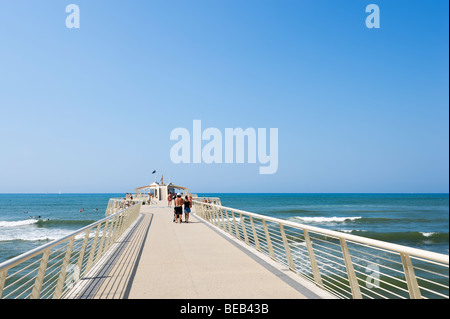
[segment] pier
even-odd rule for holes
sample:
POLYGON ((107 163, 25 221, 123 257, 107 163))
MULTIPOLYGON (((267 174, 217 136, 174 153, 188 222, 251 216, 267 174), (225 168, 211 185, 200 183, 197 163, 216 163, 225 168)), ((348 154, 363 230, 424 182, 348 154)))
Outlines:
POLYGON ((310 283, 299 278, 286 268, 279 265, 263 255, 256 254, 230 236, 213 228, 193 213, 188 223, 173 223, 173 208, 166 207, 167 203, 159 202, 158 204, 141 206, 141 215, 126 235, 116 242, 117 247, 110 254, 106 255, 96 268, 92 269, 65 298, 96 299, 159 299, 163 298, 186 299, 223 299, 266 299, 281 298, 285 299, 324 298, 333 298, 333 296, 310 283))
POLYGON ((345 233, 304 225, 223 206, 219 198, 199 198, 195 194, 189 223, 174 223, 173 207, 167 206, 167 193, 179 189, 187 193, 187 188, 162 183, 161 187, 154 185, 137 189, 133 197, 110 199, 104 218, 65 237, 51 242, 0 264, 0 298, 5 299, 350 299, 448 299, 448 274, 449 256, 345 233), (144 195, 150 188, 154 196, 151 201, 144 195))

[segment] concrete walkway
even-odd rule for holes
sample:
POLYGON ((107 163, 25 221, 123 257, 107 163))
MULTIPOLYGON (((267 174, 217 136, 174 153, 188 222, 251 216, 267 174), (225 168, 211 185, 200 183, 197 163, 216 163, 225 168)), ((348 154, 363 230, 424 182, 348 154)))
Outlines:
POLYGON ((139 299, 276 299, 332 298, 333 297, 260 253, 210 225, 191 213, 190 223, 173 224, 173 208, 154 205, 146 206, 141 207, 141 216, 134 226, 115 243, 116 247, 103 257, 101 261, 73 290, 66 298, 139 299))

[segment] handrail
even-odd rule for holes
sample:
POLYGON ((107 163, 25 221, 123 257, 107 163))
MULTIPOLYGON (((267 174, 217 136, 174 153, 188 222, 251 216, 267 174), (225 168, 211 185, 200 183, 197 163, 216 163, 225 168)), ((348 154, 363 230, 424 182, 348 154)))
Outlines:
POLYGON ((340 232, 317 227, 293 222, 255 213, 245 211, 215 204, 207 204, 213 207, 231 210, 241 213, 260 218, 263 218, 267 221, 271 221, 275 223, 282 221, 284 225, 288 225, 294 227, 319 232, 323 234, 354 241, 387 249, 394 250, 415 256, 420 258, 424 258, 443 263, 449 264, 449 255, 446 255, 410 247, 369 238, 340 232))
POLYGON ((60 298, 71 289, 76 281, 84 277, 96 262, 100 260, 118 237, 122 235, 125 231, 137 218, 139 214, 141 203, 122 209, 115 207, 115 212, 111 214, 110 204, 116 201, 112 198, 109 202, 106 217, 71 233, 4 262, 0 264, 0 298, 26 298, 35 299, 51 297, 55 299, 60 298), (40 295, 45 291, 47 296, 40 295), (18 275, 26 271, 26 274, 18 275), (22 268, 17 269, 20 265, 22 268), (30 266, 38 266, 33 268, 30 266))
POLYGON ((214 225, 287 266, 293 271, 341 298, 426 298, 448 298, 448 278, 449 256, 437 253, 378 240, 284 220, 223 206, 218 198, 204 198, 203 201, 193 200, 196 214, 214 225))

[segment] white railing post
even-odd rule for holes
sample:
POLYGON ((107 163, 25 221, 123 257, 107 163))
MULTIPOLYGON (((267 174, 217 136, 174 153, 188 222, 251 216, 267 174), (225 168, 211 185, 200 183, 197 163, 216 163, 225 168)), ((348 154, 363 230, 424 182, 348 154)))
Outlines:
POLYGON ((88 272, 91 268, 94 261, 95 254, 97 246, 98 239, 101 227, 101 223, 97 226, 97 230, 92 244, 91 243, 90 253, 86 267, 86 272, 88 272))
POLYGON ((65 279, 67 270, 67 266, 69 263, 74 241, 74 235, 70 240, 68 245, 67 245, 65 257, 62 264, 57 284, 54 292, 53 299, 58 299, 61 297, 65 282, 65 279))
POLYGON ((349 251, 346 240, 343 238, 339 238, 344 259, 350 285, 353 298, 354 299, 362 299, 362 297, 357 279, 349 251))
POLYGON ((208 205, 208 204, 205 203, 204 205, 205 213, 206 217, 207 215, 207 220, 212 224, 214 224, 214 221, 212 216, 211 209, 208 205))
POLYGON ((289 245, 285 232, 284 227, 282 223, 279 223, 280 232, 281 234, 284 245, 286 255, 289 266, 290 269, 294 271, 296 270, 292 257, 289 245))
POLYGON ((239 239, 240 239, 240 236, 237 224, 234 213, 234 211, 231 211, 232 215, 233 222, 235 229, 235 237, 239 239))
POLYGON ((116 232, 115 241, 122 233, 122 229, 123 219, 124 213, 120 213, 117 218, 118 218, 117 221, 116 228, 116 232))
POLYGON ((307 248, 310 261, 313 274, 315 282, 318 286, 323 286, 323 284, 318 266, 314 253, 314 252, 311 240, 309 234, 308 230, 304 229, 303 230, 304 236, 307 248))
POLYGON ((95 263, 102 257, 103 253, 104 245, 108 231, 108 230, 110 223, 108 219, 105 223, 103 230, 102 236, 99 244, 97 254, 94 263, 95 263))
POLYGON ((226 219, 228 227, 228 232, 231 236, 232 234, 232 226, 229 218, 229 214, 228 210, 225 209, 226 217, 226 219))
POLYGON ((88 229, 85 234, 85 235, 82 246, 80 250, 77 266, 80 271, 80 277, 81 275, 81 274, 83 262, 85 251, 88 243, 90 231, 90 229, 88 229))
POLYGON ((203 203, 200 204, 201 209, 201 213, 202 217, 206 220, 209 220, 207 214, 205 206, 205 204, 203 203))
POLYGON ((218 223, 218 227, 221 228, 222 228, 222 224, 223 220, 221 218, 220 209, 216 208, 215 209, 218 223))
POLYGON ((7 271, 7 269, 0 272, 0 298, 1 300, 3 290, 5 283, 8 269, 7 271))
POLYGON ((401 258, 407 283, 408 289, 411 299, 420 299, 422 298, 419 286, 418 285, 413 266, 411 260, 410 256, 404 253, 400 253, 401 258))
POLYGON ((38 270, 32 292, 30 298, 31 299, 39 299, 41 290, 43 283, 49 257, 50 253, 50 247, 43 252, 43 254, 41 260, 40 266, 38 270))
POLYGON ((202 207, 203 205, 196 202, 195 203, 195 213, 199 215, 200 217, 205 219, 203 212, 203 207, 202 207))
POLYGON ((244 218, 242 214, 243 213, 238 214, 240 215, 240 221, 244 236, 244 240, 246 244, 249 244, 249 241, 245 226, 244 218))
POLYGON ((123 218, 124 220, 123 224, 124 222, 123 228, 124 230, 128 228, 131 223, 131 221, 130 223, 131 218, 130 214, 128 212, 126 213, 125 213, 123 218))
POLYGON ((214 225, 219 228, 220 228, 220 221, 218 216, 217 209, 214 207, 210 206, 212 213, 212 214, 214 218, 214 225))
POLYGON ((250 221, 252 229, 255 244, 255 248, 259 251, 261 251, 261 250, 258 237, 255 226, 253 220, 252 216, 249 216, 250 221))
POLYGON ((265 233, 266 241, 268 248, 269 252, 269 256, 274 260, 276 260, 276 258, 271 241, 270 236, 266 222, 266 220, 264 219, 262 219, 264 231, 265 233))
POLYGON ((127 228, 126 222, 127 218, 127 215, 129 214, 123 213, 121 215, 121 222, 120 226, 121 230, 120 229, 121 235, 127 228))
POLYGON ((110 246, 111 246, 114 241, 114 238, 115 228, 118 218, 118 216, 116 216, 111 219, 111 223, 109 232, 106 243, 105 247, 107 251, 110 246))
POLYGON ((221 218, 221 226, 222 230, 226 231, 225 230, 226 226, 225 223, 225 219, 223 214, 223 210, 221 209, 219 209, 221 218))
POLYGON ((209 221, 209 223, 212 223, 212 220, 211 215, 209 209, 209 208, 206 204, 206 203, 201 204, 203 205, 204 216, 205 216, 207 221, 209 221))
MULTIPOLYGON (((121 213, 117 215, 115 219, 112 235, 112 244, 117 240, 118 234, 118 228, 120 221, 120 215, 123 213, 121 213)), ((133 207, 132 209, 134 209, 133 207)))
POLYGON ((208 218, 206 214, 206 211, 204 203, 201 203, 200 206, 201 210, 201 214, 202 218, 205 218, 203 219, 208 220, 208 218))
POLYGON ((106 209, 105 216, 109 216, 111 213, 113 205, 113 201, 114 203, 113 199, 110 199, 108 202, 107 208, 106 209))

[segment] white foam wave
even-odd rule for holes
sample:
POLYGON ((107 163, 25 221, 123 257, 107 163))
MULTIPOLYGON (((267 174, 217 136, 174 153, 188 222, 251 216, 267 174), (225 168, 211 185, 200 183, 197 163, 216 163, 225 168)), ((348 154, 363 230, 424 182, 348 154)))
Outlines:
POLYGON ((296 216, 291 218, 306 222, 315 222, 320 223, 335 222, 339 222, 352 221, 357 220, 363 218, 359 216, 353 217, 308 217, 296 216))
POLYGON ((338 231, 346 233, 359 232, 366 232, 366 230, 355 230, 357 229, 353 230, 345 229, 341 229, 338 231))
POLYGON ((61 238, 66 236, 71 233, 71 231, 60 229, 54 229, 50 230, 48 229, 36 228, 36 229, 25 231, 27 232, 21 231, 2 231, 0 234, 0 241, 8 241, 17 240, 30 241, 49 240, 53 240, 61 238))
MULTIPOLYGON (((306 247, 307 245, 305 241, 300 241, 302 242, 296 242, 292 244, 294 247, 298 247, 301 246, 306 247)), ((311 241, 312 243, 314 242, 312 241, 311 241)))
POLYGON ((430 237, 436 233, 434 232, 421 232, 421 234, 425 237, 430 237))
POLYGON ((26 219, 28 220, 12 221, 0 221, 0 227, 15 227, 27 225, 34 224, 38 222, 38 220, 36 219, 26 219))
MULTIPOLYGON (((26 227, 26 232, 24 227, 10 227, 8 228, 3 228, 0 232, 0 242, 5 241, 23 240, 24 241, 50 241, 59 239, 67 236, 73 233, 75 231, 67 229, 51 228, 46 228, 26 227)), ((77 240, 85 238, 85 232, 76 235, 75 238, 77 240)), ((96 232, 92 231, 89 235, 90 238, 95 236, 96 232)), ((98 236, 102 236, 103 231, 102 230, 98 236)))

